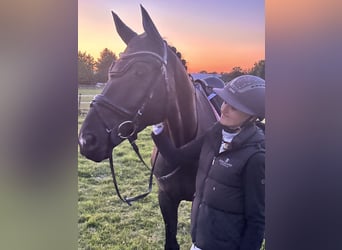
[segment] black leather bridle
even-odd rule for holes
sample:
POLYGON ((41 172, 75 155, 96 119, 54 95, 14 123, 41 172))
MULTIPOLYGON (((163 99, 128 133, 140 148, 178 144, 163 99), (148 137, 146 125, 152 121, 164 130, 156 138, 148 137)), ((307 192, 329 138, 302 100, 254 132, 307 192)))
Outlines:
MULTIPOLYGON (((90 106, 94 108, 100 119, 105 127, 106 131, 109 135, 109 139, 111 138, 111 134, 116 129, 107 125, 105 119, 101 115, 100 108, 104 108, 127 119, 118 125, 117 129, 118 133, 117 136, 123 139, 128 139, 131 145, 138 157, 145 167, 149 168, 142 158, 138 147, 135 142, 136 138, 137 138, 136 133, 138 127, 140 119, 144 113, 146 107, 152 98, 154 94, 154 84, 152 84, 146 93, 144 97, 143 102, 139 109, 134 113, 133 113, 118 105, 114 103, 103 94, 96 95, 92 101, 90 106), (132 120, 128 118, 133 117, 132 120)), ((120 59, 127 58, 142 55, 148 55, 153 57, 161 62, 161 72, 164 77, 167 92, 169 92, 168 80, 167 73, 167 45, 164 41, 163 53, 163 57, 154 52, 150 51, 140 51, 128 54, 121 55, 120 59)), ((118 196, 122 201, 130 205, 132 201, 135 201, 145 197, 151 192, 152 188, 153 174, 156 160, 152 166, 149 180, 149 184, 148 191, 140 195, 133 197, 122 197, 119 190, 116 180, 112 152, 109 158, 110 165, 113 181, 114 186, 118 196)))

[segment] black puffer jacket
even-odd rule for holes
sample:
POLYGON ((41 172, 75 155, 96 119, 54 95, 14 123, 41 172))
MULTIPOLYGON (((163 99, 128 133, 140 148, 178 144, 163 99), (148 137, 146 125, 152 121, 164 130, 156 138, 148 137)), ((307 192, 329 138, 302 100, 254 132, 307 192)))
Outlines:
POLYGON ((193 141, 179 149, 174 148, 165 135, 152 136, 162 155, 173 164, 182 165, 195 160, 199 160, 199 167, 196 179, 196 191, 192 206, 191 219, 191 233, 192 239, 196 246, 204 250, 259 250, 264 236, 264 198, 265 168, 264 141, 264 133, 254 125, 245 128, 233 139, 231 149, 220 154, 218 154, 222 136, 222 126, 218 122, 202 137, 193 141))

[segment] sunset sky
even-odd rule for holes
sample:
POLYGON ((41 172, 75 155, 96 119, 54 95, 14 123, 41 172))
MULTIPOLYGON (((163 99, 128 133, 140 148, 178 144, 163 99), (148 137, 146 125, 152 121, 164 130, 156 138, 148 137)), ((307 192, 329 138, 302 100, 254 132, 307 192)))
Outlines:
POLYGON ((127 1, 113 0, 78 0, 78 49, 83 52, 87 52, 97 59, 104 48, 110 49, 117 55, 124 50, 126 46, 118 35, 115 28, 111 13, 113 11, 132 29, 139 34, 143 33, 141 17, 140 4, 147 10, 163 38, 171 45, 176 47, 182 54, 188 65, 188 71, 192 73, 204 70, 211 72, 230 72, 235 65, 245 69, 253 67, 254 63, 265 58, 265 13, 263 0, 196 0, 187 1, 181 0, 166 1, 148 0, 131 0, 127 1))

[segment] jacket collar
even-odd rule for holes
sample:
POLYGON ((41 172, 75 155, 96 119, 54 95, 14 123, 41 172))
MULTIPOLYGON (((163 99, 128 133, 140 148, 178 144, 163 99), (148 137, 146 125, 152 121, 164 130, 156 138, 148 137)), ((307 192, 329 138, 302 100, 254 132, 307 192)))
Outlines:
MULTIPOLYGON (((264 144, 264 135, 262 131, 255 124, 251 124, 245 127, 244 127, 242 131, 232 139, 232 150, 234 150, 248 146, 258 144, 264 144)), ((214 150, 214 152, 219 152, 219 149, 221 145, 222 133, 223 125, 218 122, 217 121, 212 128, 211 132, 211 136, 209 136, 210 143, 214 150)))

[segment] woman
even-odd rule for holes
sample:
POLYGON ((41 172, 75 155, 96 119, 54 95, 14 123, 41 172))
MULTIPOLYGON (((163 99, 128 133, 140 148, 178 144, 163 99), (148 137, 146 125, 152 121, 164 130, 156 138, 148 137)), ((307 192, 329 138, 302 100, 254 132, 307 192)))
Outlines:
POLYGON ((199 161, 199 166, 196 178, 196 189, 192 206, 191 217, 191 233, 193 245, 190 249, 203 250, 259 250, 263 241, 265 224, 264 210, 265 192, 265 152, 264 133, 256 124, 257 120, 263 120, 265 115, 265 81, 258 77, 250 75, 243 75, 232 80, 222 89, 214 88, 214 90, 224 101, 221 107, 221 116, 218 122, 201 137, 192 141, 180 148, 175 148, 163 131, 163 124, 154 125, 152 137, 160 152, 171 164, 182 165, 192 161, 199 161))

